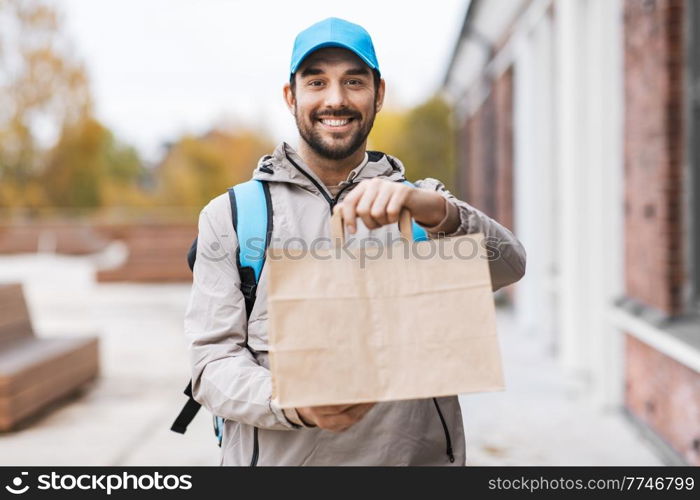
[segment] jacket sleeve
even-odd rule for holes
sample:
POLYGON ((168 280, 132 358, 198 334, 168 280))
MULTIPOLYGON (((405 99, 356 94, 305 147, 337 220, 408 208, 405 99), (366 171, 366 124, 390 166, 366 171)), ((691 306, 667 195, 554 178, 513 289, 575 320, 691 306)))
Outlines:
POLYGON ((193 271, 193 282, 189 301, 185 316, 185 332, 189 345, 193 398, 214 414, 224 418, 267 429, 292 429, 301 427, 287 420, 282 410, 271 401, 271 375, 268 369, 258 363, 246 344, 247 334, 247 319, 244 299, 240 289, 240 278, 235 262, 238 242, 232 226, 228 198, 213 199, 200 213, 196 262, 193 271))
MULTIPOLYGON (((493 290, 495 290, 518 281, 524 276, 526 265, 526 252, 519 240, 506 228, 482 212, 463 201, 458 199, 446 189, 443 183, 435 179, 428 178, 415 182, 417 188, 434 190, 444 197, 446 201, 456 207, 459 215, 459 224, 456 230, 443 236, 457 236, 480 232, 484 234, 487 246, 494 258, 489 258, 489 264, 493 290)), ((442 235, 429 231, 434 228, 427 228, 429 237, 434 238, 442 235)))

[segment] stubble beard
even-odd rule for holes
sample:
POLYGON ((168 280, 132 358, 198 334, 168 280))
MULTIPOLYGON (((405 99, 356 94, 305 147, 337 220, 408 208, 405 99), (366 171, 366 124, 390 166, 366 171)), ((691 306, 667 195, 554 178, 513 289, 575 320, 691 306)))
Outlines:
MULTIPOLYGON (((347 158, 356 152, 365 142, 373 126, 376 113, 373 111, 366 122, 357 130, 352 135, 349 141, 347 140, 339 144, 334 141, 333 144, 328 144, 324 139, 318 127, 318 120, 317 113, 312 114, 310 124, 304 121, 297 110, 295 110, 295 119, 298 130, 303 140, 310 146, 313 151, 321 157, 330 160, 341 160, 347 158)), ((322 116, 352 116, 356 120, 360 119, 360 114, 355 112, 348 113, 348 110, 340 110, 332 112, 324 112, 322 116)))

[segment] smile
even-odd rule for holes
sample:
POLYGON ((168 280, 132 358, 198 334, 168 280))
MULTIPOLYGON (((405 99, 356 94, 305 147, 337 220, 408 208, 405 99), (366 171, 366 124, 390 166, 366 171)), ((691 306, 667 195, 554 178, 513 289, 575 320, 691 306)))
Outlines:
POLYGON ((318 120, 322 123, 321 124, 328 128, 335 129, 341 129, 346 127, 355 119, 351 118, 345 118, 341 119, 333 118, 322 118, 318 120))

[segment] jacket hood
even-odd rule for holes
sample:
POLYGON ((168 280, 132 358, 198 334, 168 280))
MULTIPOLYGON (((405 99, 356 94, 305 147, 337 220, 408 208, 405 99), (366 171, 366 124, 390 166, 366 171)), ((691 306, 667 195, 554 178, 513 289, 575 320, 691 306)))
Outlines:
MULTIPOLYGON (((259 161, 253 173, 253 179, 275 182, 279 182, 295 184, 317 193, 319 192, 318 186, 324 186, 323 182, 315 174, 304 162, 295 150, 285 142, 281 142, 275 149, 272 154, 263 156, 259 161)), ((381 152, 373 151, 367 151, 364 162, 350 172, 346 180, 340 183, 341 186, 351 183, 356 183, 362 180, 377 177, 382 177, 392 181, 400 181, 405 179, 405 170, 403 164, 396 158, 381 152)))

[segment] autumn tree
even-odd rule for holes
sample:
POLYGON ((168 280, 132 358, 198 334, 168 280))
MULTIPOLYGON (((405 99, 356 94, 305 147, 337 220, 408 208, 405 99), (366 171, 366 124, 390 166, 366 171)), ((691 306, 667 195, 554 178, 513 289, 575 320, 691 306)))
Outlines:
POLYGON ((159 186, 159 201, 163 204, 190 207, 202 207, 212 198, 222 193, 230 186, 250 179, 260 157, 270 152, 274 146, 266 136, 254 130, 240 128, 232 131, 215 129, 200 137, 186 135, 174 143, 157 169, 156 175, 159 186))
POLYGON ((36 191, 37 176, 42 166, 42 147, 36 133, 37 129, 58 131, 67 124, 77 122, 89 115, 91 103, 86 74, 83 66, 72 57, 68 43, 61 33, 60 20, 55 10, 38 0, 0 0, 0 183, 4 188, 0 193, 0 204, 23 198, 31 202, 32 190, 36 191))
POLYGON ((370 148, 386 152, 399 158, 405 166, 408 179, 413 180, 431 177, 442 180, 450 190, 453 186, 455 171, 454 149, 455 145, 450 106, 441 97, 434 96, 417 106, 407 110, 382 110, 377 116, 374 127, 369 139, 370 148))
POLYGON ((72 53, 69 42, 62 32, 61 19, 56 10, 42 0, 0 0, 0 206, 38 207, 42 206, 95 208, 106 205, 144 205, 148 197, 138 185, 145 171, 135 150, 119 142, 107 128, 93 117, 90 91, 85 69, 72 53), (50 132, 41 141, 39 131, 50 132))
POLYGON ((64 127, 58 142, 47 155, 47 164, 39 177, 46 188, 46 195, 53 206, 62 207, 92 208, 105 205, 112 206, 143 204, 145 195, 139 188, 139 180, 145 173, 137 153, 132 147, 120 143, 109 130, 93 118, 85 118, 77 122, 64 127))

